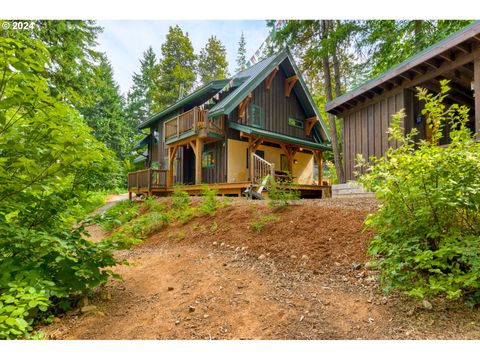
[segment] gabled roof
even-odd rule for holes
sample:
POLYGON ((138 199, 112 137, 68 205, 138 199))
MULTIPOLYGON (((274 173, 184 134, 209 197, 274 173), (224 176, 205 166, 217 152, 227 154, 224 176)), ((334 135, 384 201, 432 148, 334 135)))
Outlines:
POLYGON ((478 35, 480 32, 480 20, 471 24, 416 54, 408 58, 404 61, 381 74, 364 83, 347 93, 332 100, 325 105, 325 110, 333 114, 341 113, 346 109, 356 106, 346 103, 362 96, 367 97, 365 94, 369 93, 375 93, 382 85, 399 77, 403 80, 406 78, 416 79, 422 71, 418 71, 417 75, 408 74, 416 72, 415 67, 430 66, 427 62, 437 57, 441 57, 443 53, 447 52, 453 48, 468 44, 468 48, 464 48, 460 52, 468 51, 472 50, 472 42, 480 42, 478 35))
POLYGON ((281 66, 288 76, 297 75, 298 81, 294 86, 293 90, 302 105, 307 116, 316 116, 320 125, 323 140, 330 140, 330 135, 301 75, 289 50, 285 49, 266 59, 235 75, 232 79, 242 79, 243 83, 239 86, 212 108, 209 112, 209 117, 214 117, 219 115, 228 114, 236 108, 244 98, 255 89, 277 66, 281 66))
POLYGON ((227 78, 222 80, 215 80, 211 81, 173 104, 160 112, 155 114, 150 117, 139 126, 139 129, 143 129, 146 128, 184 106, 194 105, 198 103, 201 103, 207 100, 220 91, 229 81, 227 78))

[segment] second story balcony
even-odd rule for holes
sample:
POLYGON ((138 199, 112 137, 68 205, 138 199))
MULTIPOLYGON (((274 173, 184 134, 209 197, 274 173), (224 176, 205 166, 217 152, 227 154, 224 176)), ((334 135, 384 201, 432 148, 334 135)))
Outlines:
POLYGON ((224 123, 222 117, 211 119, 208 118, 208 110, 204 110, 198 107, 195 107, 185 112, 172 119, 165 122, 165 141, 167 144, 196 135, 203 137, 221 137, 224 133, 224 123))

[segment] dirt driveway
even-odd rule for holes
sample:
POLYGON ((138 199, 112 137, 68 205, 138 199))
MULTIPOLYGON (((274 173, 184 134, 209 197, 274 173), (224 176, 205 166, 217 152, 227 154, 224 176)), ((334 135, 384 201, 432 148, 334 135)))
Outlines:
POLYGON ((433 310, 425 309, 421 303, 397 294, 386 295, 380 290, 373 271, 364 266, 368 259, 365 254, 371 233, 362 232, 364 217, 377 206, 369 199, 357 199, 353 201, 342 200, 300 203, 279 214, 279 220, 267 225, 260 231, 252 229, 252 220, 272 211, 263 204, 239 202, 222 209, 212 218, 199 218, 185 225, 172 226, 147 240, 133 250, 118 253, 118 257, 129 260, 132 265, 118 267, 117 272, 123 276, 124 282, 113 280, 89 300, 95 309, 84 314, 79 310, 72 311, 43 329, 49 338, 56 339, 361 339, 480 338, 480 318, 477 310, 470 310, 460 304, 444 301, 433 302, 433 310))

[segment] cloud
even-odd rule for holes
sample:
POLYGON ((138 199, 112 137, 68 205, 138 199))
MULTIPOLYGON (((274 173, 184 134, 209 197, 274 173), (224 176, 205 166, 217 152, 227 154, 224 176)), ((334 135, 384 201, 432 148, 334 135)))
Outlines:
POLYGON ((159 58, 161 45, 165 40, 169 27, 178 24, 184 32, 188 33, 197 54, 210 36, 215 35, 226 47, 230 74, 234 73, 239 38, 243 31, 247 45, 247 59, 255 52, 265 39, 269 32, 265 21, 257 20, 240 21, 236 20, 193 21, 153 20, 138 21, 124 20, 97 21, 105 29, 99 37, 98 49, 106 53, 114 69, 114 75, 122 91, 125 95, 132 84, 131 78, 134 72, 139 72, 140 66, 139 61, 142 57, 143 52, 151 45, 159 58))

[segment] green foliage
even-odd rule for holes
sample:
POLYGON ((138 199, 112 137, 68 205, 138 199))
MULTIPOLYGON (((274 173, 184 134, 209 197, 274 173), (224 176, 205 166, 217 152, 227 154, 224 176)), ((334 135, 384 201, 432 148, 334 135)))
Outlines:
POLYGON ((407 58, 415 54, 466 26, 472 22, 468 20, 368 20, 359 23, 357 30, 357 49, 365 54, 366 61, 359 64, 358 68, 361 68, 360 75, 355 83, 358 84, 385 71, 398 64, 407 58))
POLYGON ((31 48, 31 43, 0 36, 0 67, 3 75, 0 80, 0 339, 26 337, 35 321, 44 318, 48 313, 64 310, 69 307, 69 295, 76 293, 88 293, 95 287, 105 282, 113 273, 109 269, 117 263, 110 250, 125 247, 126 243, 113 241, 94 243, 86 240, 87 235, 80 222, 86 208, 97 202, 91 194, 104 188, 116 164, 113 153, 91 135, 90 130, 72 107, 52 94, 48 81, 43 77, 50 56, 40 40, 35 42, 35 48, 31 48))
POLYGON ((329 180, 330 185, 337 184, 338 184, 338 179, 334 163, 330 161, 327 160, 326 162, 327 170, 324 174, 324 177, 329 180))
POLYGON ((265 215, 258 216, 258 218, 254 221, 253 221, 249 224, 251 228, 257 232, 261 232, 264 228, 267 225, 273 222, 277 222, 280 218, 278 215, 274 214, 267 214, 265 215))
POLYGON ((396 288, 412 296, 421 298, 445 295, 449 298, 465 297, 471 304, 480 302, 480 146, 467 126, 469 110, 463 106, 454 105, 447 107, 443 101, 449 89, 447 81, 441 81, 441 92, 437 95, 430 94, 425 90, 419 90, 419 100, 426 102, 423 112, 432 131, 432 142, 423 140, 414 144, 415 130, 405 136, 399 125, 404 116, 403 112, 396 115, 390 131, 391 139, 395 139, 400 146, 396 149, 390 148, 385 157, 371 159, 373 166, 360 159, 359 166, 367 171, 360 178, 361 184, 370 191, 374 191, 381 203, 379 210, 368 218, 366 224, 375 230, 376 235, 372 241, 369 250, 381 272, 381 279, 387 289, 396 288), (448 127, 450 144, 445 147, 438 146, 448 127))
POLYGON ((134 202, 126 200, 127 201, 121 201, 117 203, 105 211, 93 217, 92 221, 96 223, 101 225, 104 230, 110 231, 116 228, 125 223, 130 221, 139 214, 139 203, 134 202))
POLYGON ((203 200, 201 204, 200 205, 200 210, 204 213, 210 216, 216 215, 215 214, 217 209, 221 206, 221 202, 219 201, 217 196, 218 194, 217 190, 209 188, 207 184, 202 186, 201 194, 203 198, 203 200))
POLYGON ((184 93, 188 93, 192 88, 196 79, 195 66, 196 58, 192 44, 187 33, 184 34, 180 27, 177 25, 170 28, 165 41, 161 48, 162 56, 159 63, 156 84, 157 90, 155 94, 153 109, 155 111, 160 111, 172 104, 179 98, 181 84, 183 84, 184 93))
POLYGON ((152 115, 152 108, 154 95, 156 90, 155 81, 158 69, 157 66, 157 59, 151 46, 143 54, 143 59, 140 60, 140 74, 134 73, 132 77, 133 83, 132 87, 129 91, 127 97, 126 112, 126 116, 129 121, 132 133, 136 132, 139 125, 149 117, 152 115))
POLYGON ((295 185, 290 177, 280 183, 271 177, 268 177, 268 198, 269 196, 268 205, 275 208, 282 209, 288 206, 292 200, 296 200, 300 199, 300 192, 295 189, 295 185))
POLYGON ((243 31, 242 33, 238 44, 238 48, 236 62, 237 66, 235 71, 238 72, 245 70, 247 61, 246 56, 246 42, 243 31))
POLYGON ((198 73, 202 84, 205 84, 212 80, 224 79, 228 78, 228 62, 226 58, 226 48, 215 36, 211 36, 207 41, 207 43, 203 49, 201 49, 198 59, 198 73))
POLYGON ((176 209, 180 210, 184 210, 190 206, 191 199, 190 198, 189 194, 185 191, 179 189, 175 189, 173 193, 171 198, 173 207, 176 209))
POLYGON ((78 107, 86 122, 93 130, 93 135, 116 153, 119 158, 123 159, 128 153, 132 151, 133 134, 137 130, 131 128, 127 123, 126 117, 124 111, 124 100, 120 92, 119 86, 115 81, 113 75, 113 69, 107 58, 103 54, 100 58, 99 64, 94 68, 91 80, 92 84, 88 94, 92 99, 87 105, 78 107))

